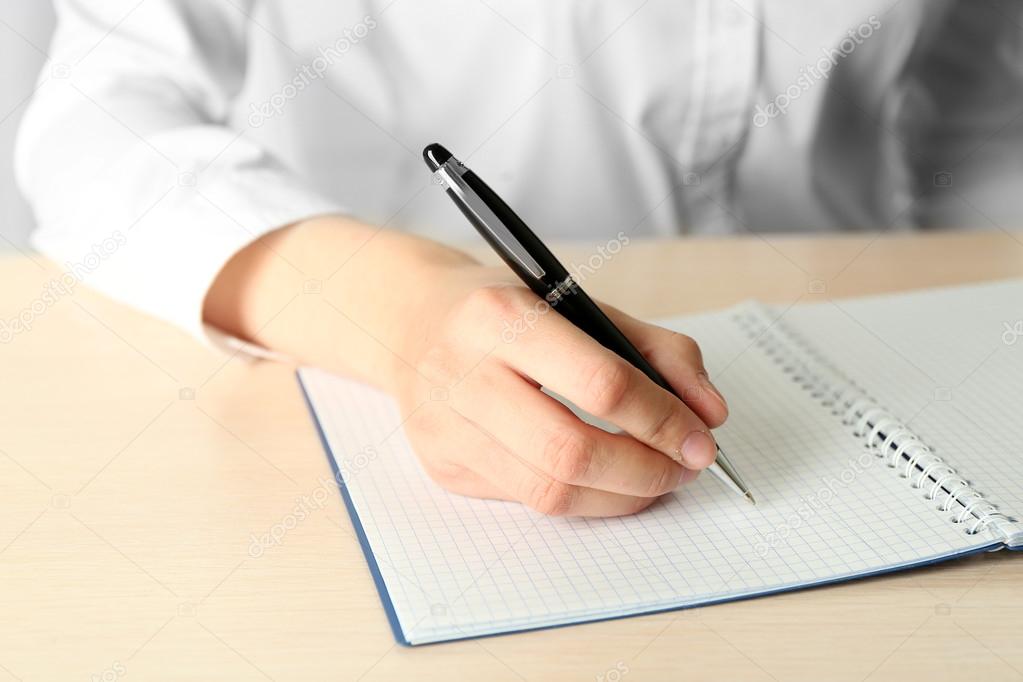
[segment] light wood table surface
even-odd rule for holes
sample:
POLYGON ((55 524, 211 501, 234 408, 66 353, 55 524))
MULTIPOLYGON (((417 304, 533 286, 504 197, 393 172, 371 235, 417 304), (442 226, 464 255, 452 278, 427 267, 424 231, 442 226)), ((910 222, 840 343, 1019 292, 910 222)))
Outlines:
MULTIPOLYGON (((385 680, 793 680, 1023 680, 1023 559, 1002 552, 893 575, 712 607, 413 649, 395 645, 366 564, 337 490, 258 559, 248 554, 252 535, 264 533, 330 479, 330 470, 289 366, 247 361, 202 346, 176 330, 80 287, 33 313, 32 328, 0 345, 0 680, 385 680)), ((587 281, 589 292, 645 318, 724 306, 748 297, 785 303, 1023 275, 1023 235, 995 232, 925 236, 772 237, 631 243, 587 281)), ((9 320, 31 306, 60 269, 36 256, 0 257, 0 319, 9 320)), ((596 250, 577 246, 558 250, 568 261, 581 262, 596 250)))

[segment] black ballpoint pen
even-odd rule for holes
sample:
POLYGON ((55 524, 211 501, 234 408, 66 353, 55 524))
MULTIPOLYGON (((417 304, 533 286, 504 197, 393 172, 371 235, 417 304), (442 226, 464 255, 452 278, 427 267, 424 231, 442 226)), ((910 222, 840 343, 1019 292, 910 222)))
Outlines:
MULTIPOLYGON (((677 396, 675 391, 572 278, 570 274, 536 235, 492 189, 441 145, 434 143, 424 148, 423 155, 427 165, 445 187, 447 193, 474 227, 503 260, 530 289, 576 326, 607 348, 632 364, 659 386, 677 396)), ((719 447, 716 461, 708 467, 725 485, 754 503, 753 497, 719 447)))

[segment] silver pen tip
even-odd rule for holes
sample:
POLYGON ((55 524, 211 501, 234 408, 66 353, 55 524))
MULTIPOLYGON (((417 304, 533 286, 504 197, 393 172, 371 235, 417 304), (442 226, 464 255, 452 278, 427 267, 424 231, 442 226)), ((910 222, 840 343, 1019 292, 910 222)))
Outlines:
POLYGON ((748 491, 744 493, 744 498, 748 501, 753 505, 756 505, 756 502, 752 494, 748 491))

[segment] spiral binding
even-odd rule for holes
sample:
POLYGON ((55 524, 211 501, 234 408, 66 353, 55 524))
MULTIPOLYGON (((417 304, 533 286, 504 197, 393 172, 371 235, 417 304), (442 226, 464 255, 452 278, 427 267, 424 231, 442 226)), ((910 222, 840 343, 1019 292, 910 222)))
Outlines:
POLYGON ((912 488, 925 489, 924 498, 939 501, 937 509, 950 515, 952 523, 966 523, 972 518, 965 530, 970 536, 990 526, 998 528, 1009 537, 1012 532, 999 526, 1014 522, 944 461, 906 425, 889 412, 865 391, 842 373, 800 336, 777 321, 767 322, 768 316, 760 306, 751 304, 733 317, 755 345, 759 347, 799 385, 852 429, 853 435, 864 440, 865 447, 879 458, 883 458, 889 468, 897 469, 899 476, 908 479, 912 488))

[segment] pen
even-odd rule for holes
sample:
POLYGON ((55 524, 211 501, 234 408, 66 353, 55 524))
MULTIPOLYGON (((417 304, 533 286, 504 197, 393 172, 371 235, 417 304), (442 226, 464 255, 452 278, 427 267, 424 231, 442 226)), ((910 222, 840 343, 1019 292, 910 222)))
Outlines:
MULTIPOLYGON (((572 278, 569 273, 544 244, 496 193, 473 172, 441 145, 434 143, 424 148, 423 155, 427 165, 445 187, 447 193, 469 221, 502 259, 530 289, 576 326, 607 348, 632 364, 659 386, 677 396, 675 391, 572 278)), ((707 468, 732 490, 755 504, 753 496, 719 446, 716 461, 707 468)))

